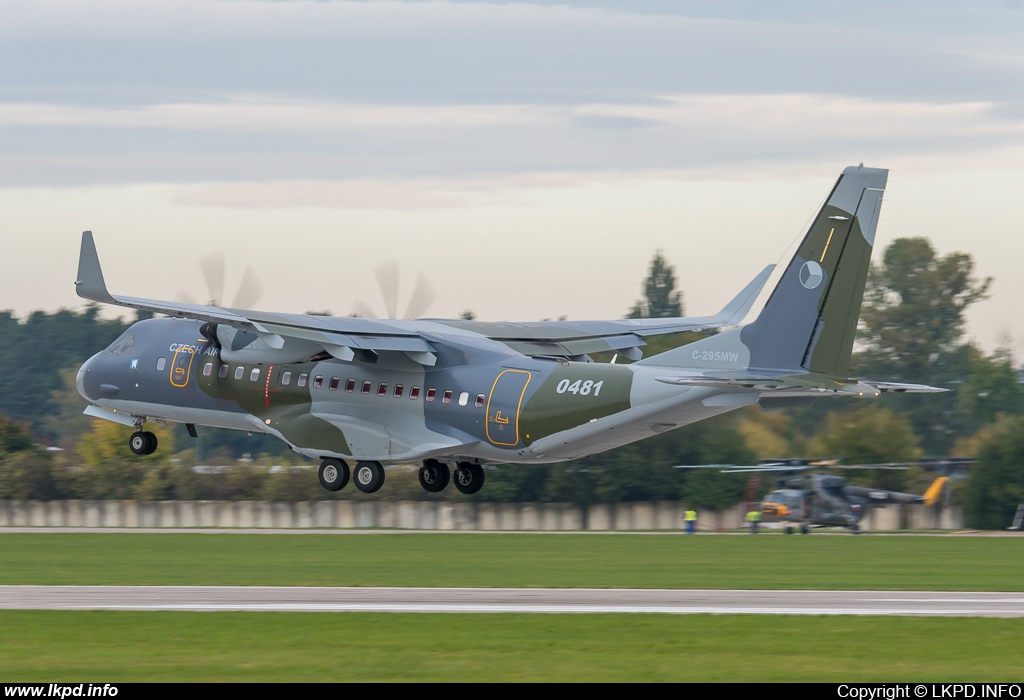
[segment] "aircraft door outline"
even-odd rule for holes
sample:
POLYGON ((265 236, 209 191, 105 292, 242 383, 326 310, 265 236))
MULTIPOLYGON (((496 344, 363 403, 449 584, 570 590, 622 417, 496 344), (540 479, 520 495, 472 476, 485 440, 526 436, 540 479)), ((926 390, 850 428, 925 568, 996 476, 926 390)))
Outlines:
POLYGON ((523 370, 503 370, 496 378, 487 399, 485 431, 487 438, 492 444, 511 447, 519 444, 519 419, 524 395, 532 377, 531 372, 523 370))
POLYGON ((179 388, 183 388, 187 385, 189 380, 191 367, 195 354, 195 349, 188 347, 182 347, 176 350, 172 359, 169 378, 172 385, 179 388))

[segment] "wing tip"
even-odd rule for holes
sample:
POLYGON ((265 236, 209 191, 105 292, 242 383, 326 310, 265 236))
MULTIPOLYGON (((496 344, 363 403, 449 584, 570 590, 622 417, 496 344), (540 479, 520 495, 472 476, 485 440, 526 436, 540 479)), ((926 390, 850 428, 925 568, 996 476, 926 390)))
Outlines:
POLYGON ((117 303, 107 290, 91 230, 87 230, 82 233, 78 274, 75 284, 78 296, 85 299, 105 303, 117 303))

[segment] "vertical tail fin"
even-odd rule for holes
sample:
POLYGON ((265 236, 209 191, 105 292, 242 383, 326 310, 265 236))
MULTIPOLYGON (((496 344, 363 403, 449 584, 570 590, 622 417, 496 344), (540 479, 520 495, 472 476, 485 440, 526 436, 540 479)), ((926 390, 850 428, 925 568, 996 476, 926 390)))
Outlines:
POLYGON ((949 477, 938 477, 923 495, 925 505, 934 505, 938 500, 941 495, 944 486, 949 481, 949 477))
POLYGON ((819 212, 757 319, 753 323, 645 360, 649 364, 717 369, 765 368, 784 370, 802 369, 845 376, 848 372, 883 193, 887 179, 888 170, 854 166, 845 169, 819 212))

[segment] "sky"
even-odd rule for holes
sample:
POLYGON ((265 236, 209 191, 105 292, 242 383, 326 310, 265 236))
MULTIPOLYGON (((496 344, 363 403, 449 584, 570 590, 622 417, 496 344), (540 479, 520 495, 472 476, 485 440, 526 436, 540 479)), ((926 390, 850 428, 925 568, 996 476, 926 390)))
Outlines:
POLYGON ((469 309, 484 320, 621 318, 638 298, 653 254, 660 249, 675 268, 687 314, 713 314, 767 263, 784 261, 844 166, 860 164, 891 169, 876 240, 876 257, 896 237, 927 236, 940 254, 969 252, 979 277, 994 277, 989 298, 970 309, 967 332, 986 351, 1005 346, 1024 360, 1020 226, 1024 209, 1024 0, 829 3, 794 1, 403 2, 11 0, 0 5, 0 308, 22 315, 37 309, 82 308, 73 290, 81 230, 93 230, 110 291, 140 297, 209 299, 199 261, 218 250, 227 256, 225 303, 230 304, 247 265, 262 279, 259 309, 350 314, 359 303, 385 313, 375 270, 397 260, 400 314, 422 273, 437 291, 428 316, 453 317, 469 309))

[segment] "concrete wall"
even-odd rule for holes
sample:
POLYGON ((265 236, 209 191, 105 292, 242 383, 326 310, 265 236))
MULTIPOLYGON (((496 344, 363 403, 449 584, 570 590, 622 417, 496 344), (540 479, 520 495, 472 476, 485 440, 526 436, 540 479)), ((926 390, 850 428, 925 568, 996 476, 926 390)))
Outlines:
MULTIPOLYGON (((414 530, 625 531, 681 530, 684 505, 676 502, 597 504, 587 508, 561 503, 510 503, 338 501, 287 503, 207 501, 0 501, 0 527, 177 528, 386 528, 414 530)), ((889 506, 871 509, 860 524, 862 530, 912 530, 960 529, 964 526, 960 507, 889 506)), ((739 505, 721 512, 698 511, 698 531, 734 530, 744 526, 744 508, 739 505)))

